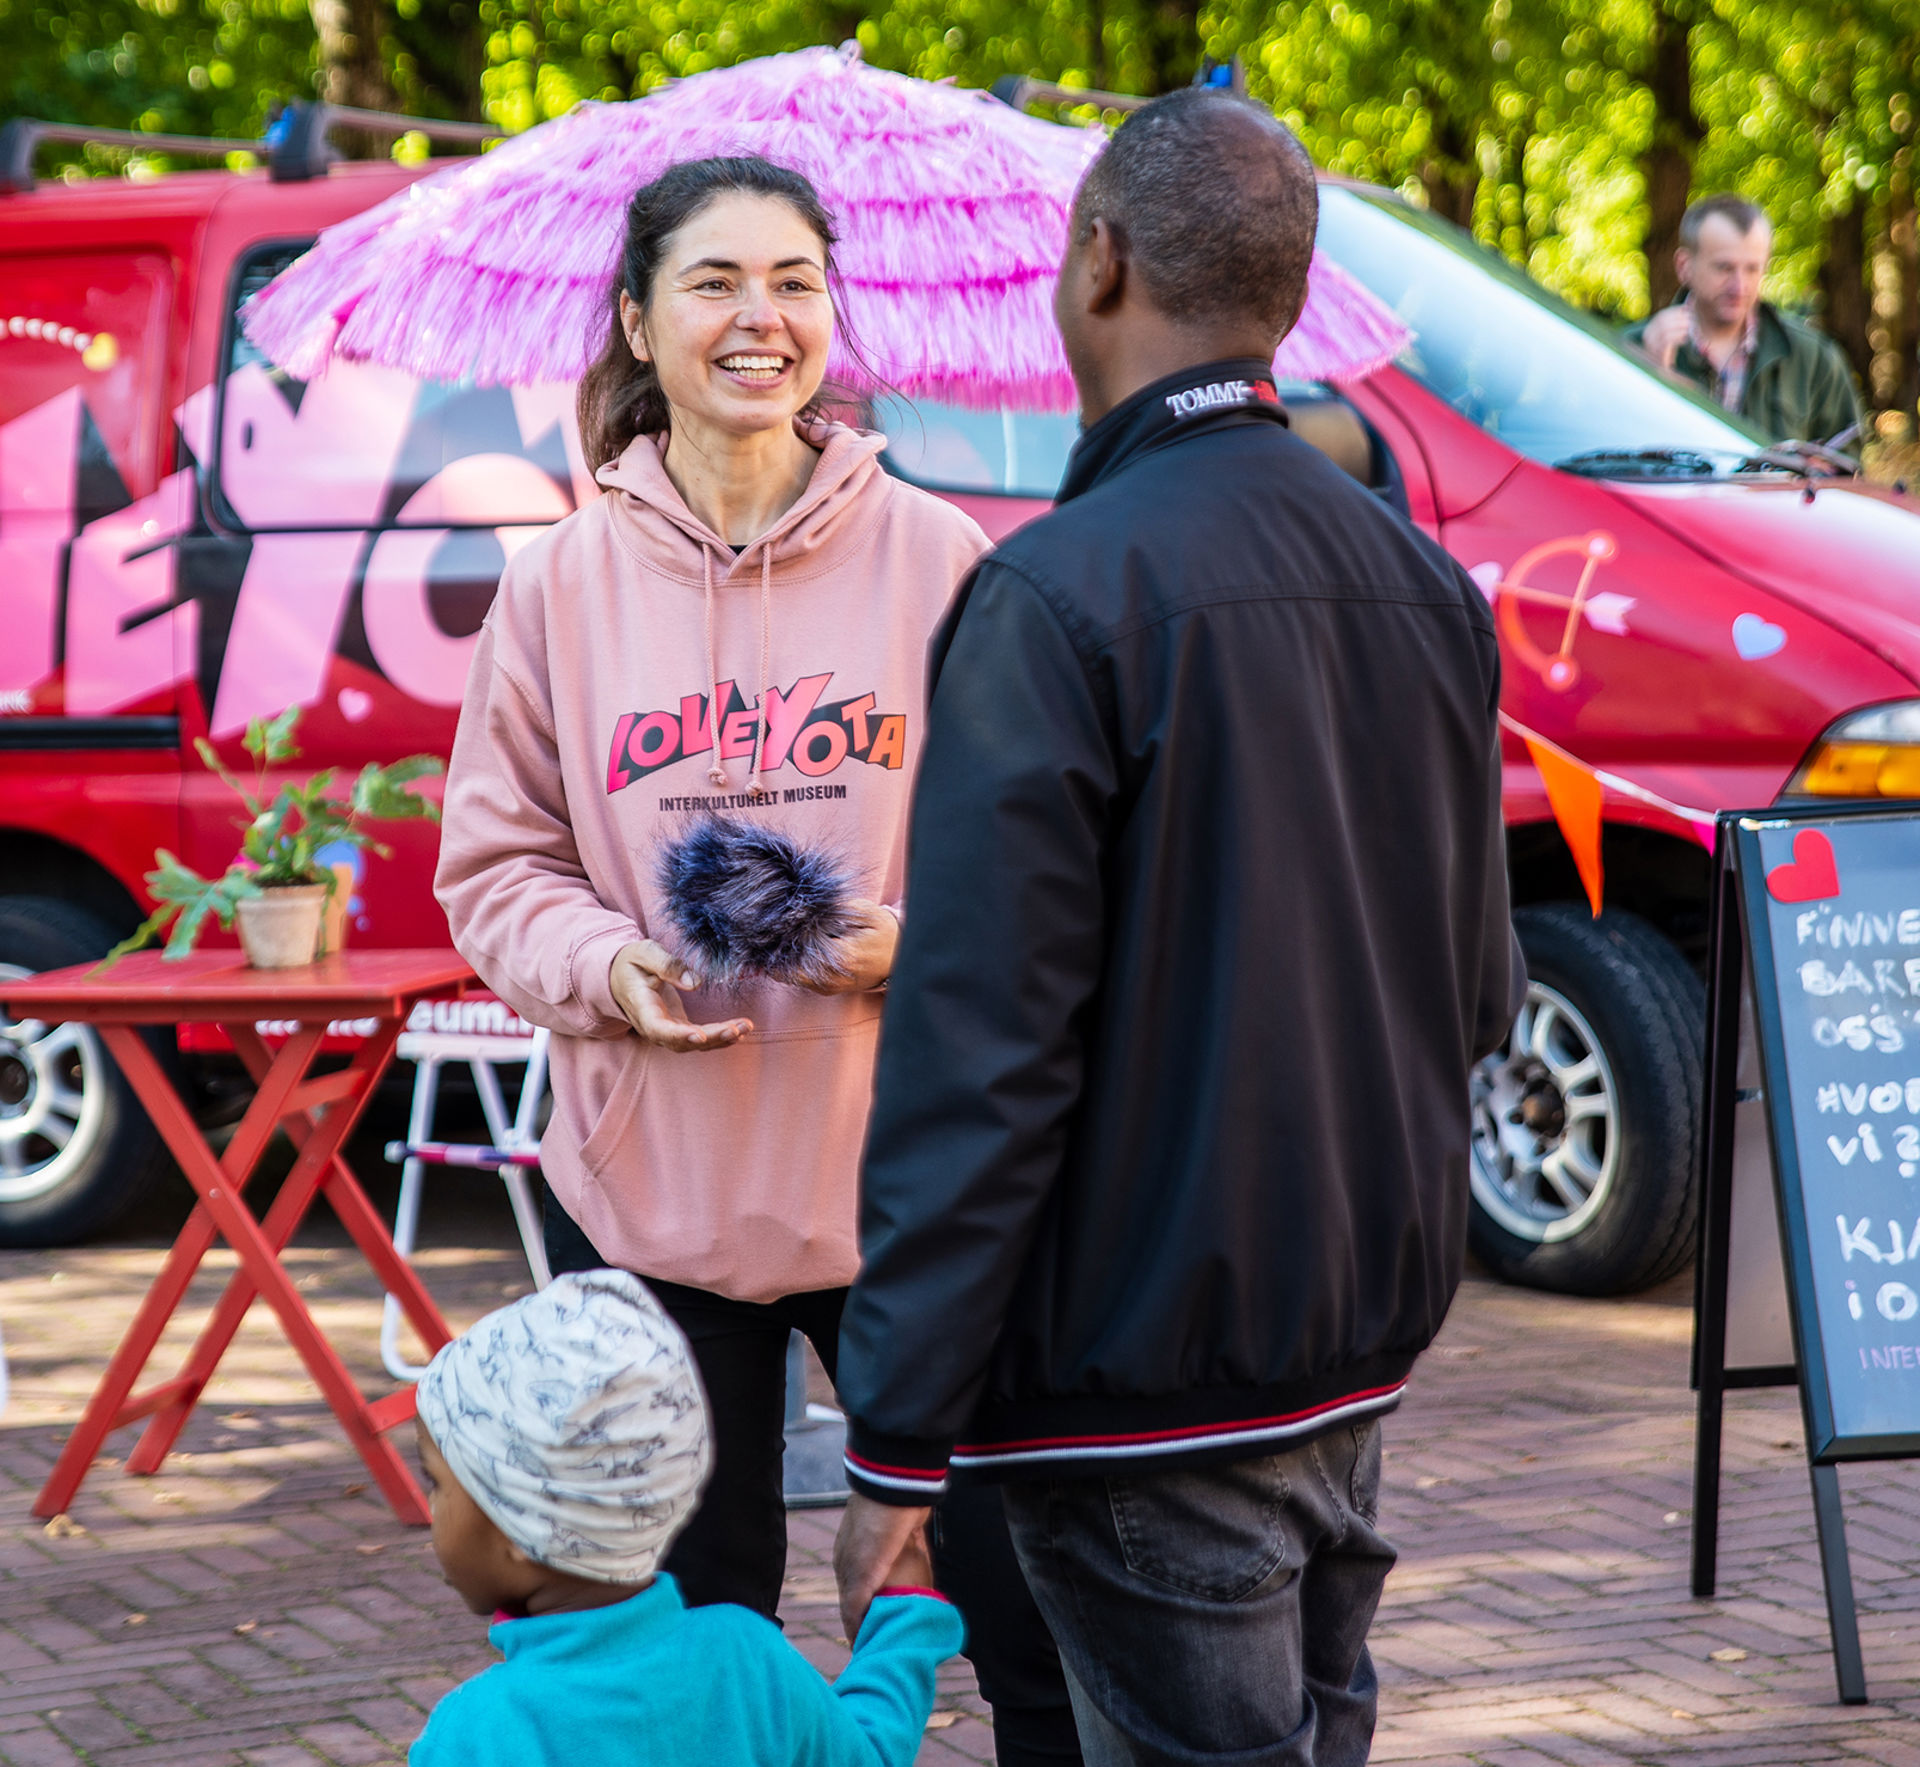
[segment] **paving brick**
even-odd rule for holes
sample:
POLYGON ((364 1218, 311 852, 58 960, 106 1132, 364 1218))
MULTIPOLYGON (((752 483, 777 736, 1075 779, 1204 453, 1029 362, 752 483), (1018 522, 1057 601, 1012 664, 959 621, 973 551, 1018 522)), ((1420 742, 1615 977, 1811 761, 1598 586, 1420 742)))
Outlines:
POLYGON ((156 1681, 145 1678, 107 1684, 98 1689, 99 1700, 136 1731, 151 1735, 166 1726, 192 1723, 199 1715, 156 1681))
POLYGON ((84 1758, 67 1743, 44 1726, 37 1726, 32 1729, 0 1735, 0 1761, 11 1767, 79 1767, 84 1758))
POLYGON ((78 1749, 90 1754, 96 1754, 142 1739, 137 1731, 130 1729, 124 1720, 103 1706, 89 1702, 70 1704, 48 1714, 48 1723, 61 1737, 78 1749))
POLYGON ((340 1767, 362 1767, 391 1758, 393 1751, 386 1740, 357 1724, 345 1720, 309 1726, 300 1733, 302 1742, 323 1759, 340 1767))

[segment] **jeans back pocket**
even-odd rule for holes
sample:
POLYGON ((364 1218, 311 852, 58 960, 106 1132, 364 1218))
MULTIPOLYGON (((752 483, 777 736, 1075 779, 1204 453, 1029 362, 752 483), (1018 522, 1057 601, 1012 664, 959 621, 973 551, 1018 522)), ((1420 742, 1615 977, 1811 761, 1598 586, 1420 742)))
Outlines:
POLYGON ((1290 1541, 1285 1517, 1291 1489, 1275 1458, 1263 1458, 1192 1470, 1180 1468, 1106 1480, 1108 1500, 1123 1560, 1131 1573, 1208 1601, 1235 1602, 1250 1595, 1288 1564, 1290 1541))

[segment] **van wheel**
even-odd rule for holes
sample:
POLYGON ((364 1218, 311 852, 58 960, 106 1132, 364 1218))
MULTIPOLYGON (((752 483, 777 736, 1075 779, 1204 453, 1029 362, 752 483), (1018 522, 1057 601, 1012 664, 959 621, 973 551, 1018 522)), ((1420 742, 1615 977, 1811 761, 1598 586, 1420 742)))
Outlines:
POLYGON ((1516 1283, 1568 1294, 1619 1295, 1652 1286, 1685 1269, 1695 1250, 1697 1137, 1703 1113, 1704 989, 1676 948, 1642 918, 1614 909, 1594 919, 1583 906, 1548 904, 1520 908, 1512 916, 1529 968, 1528 994, 1505 1046, 1477 1066, 1472 1076, 1471 1247, 1494 1274, 1516 1283))
MULTIPOLYGON (((74 1243, 107 1227, 141 1192, 164 1161, 164 1147, 135 1095, 90 1026, 15 1019, 0 1012, 0 1248, 42 1247, 74 1243)), ((100 958, 117 940, 112 927, 83 910, 49 897, 0 896, 0 976, 14 978, 100 958)))

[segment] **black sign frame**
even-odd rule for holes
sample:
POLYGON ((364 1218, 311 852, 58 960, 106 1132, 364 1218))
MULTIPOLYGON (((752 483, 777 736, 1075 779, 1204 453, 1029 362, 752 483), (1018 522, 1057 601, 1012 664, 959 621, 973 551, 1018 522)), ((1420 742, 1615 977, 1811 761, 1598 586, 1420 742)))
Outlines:
POLYGON ((1920 810, 1880 802, 1778 805, 1763 811, 1722 813, 1717 820, 1710 913, 1705 1132, 1702 1138, 1693 1379, 1698 1394, 1692 1573, 1692 1594, 1709 1599, 1716 1585, 1719 1490, 1724 1394, 1732 1389, 1795 1384, 1800 1389, 1806 1448, 1839 1694, 1845 1704, 1868 1700, 1837 1469, 1841 1463, 1920 1457, 1920 1429, 1845 1435, 1838 1429, 1814 1282, 1812 1243, 1788 1076, 1786 1032, 1780 1001, 1781 970, 1773 947, 1761 834, 1874 820, 1920 824, 1920 810), (1741 1000, 1750 980, 1787 1296, 1797 1362, 1792 1367, 1729 1370, 1725 1365, 1734 1156, 1734 1118, 1741 1000))

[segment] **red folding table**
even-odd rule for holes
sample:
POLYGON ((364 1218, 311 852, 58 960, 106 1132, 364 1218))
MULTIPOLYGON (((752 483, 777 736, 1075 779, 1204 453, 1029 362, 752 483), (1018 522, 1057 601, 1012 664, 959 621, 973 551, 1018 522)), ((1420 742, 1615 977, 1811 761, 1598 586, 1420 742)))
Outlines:
POLYGON ((390 1061, 407 1015, 419 998, 461 993, 474 979, 470 968, 450 950, 349 951, 296 970, 252 970, 233 952, 198 952, 176 963, 142 951, 105 970, 83 965, 0 984, 0 1003, 17 1018, 91 1023, 98 1031, 200 1198, 33 1508, 43 1518, 66 1511, 109 1433, 125 1424, 150 1419, 125 1466, 133 1474, 157 1473, 257 1295, 264 1295, 396 1514, 405 1522, 427 1524, 426 1502, 406 1462, 385 1435, 414 1414, 412 1386, 369 1402, 317 1324, 279 1257, 317 1196, 324 1195, 431 1351, 450 1340, 445 1322, 342 1157, 342 1149, 390 1061), (219 1023, 256 1083, 256 1094, 221 1156, 214 1154, 138 1027, 194 1022, 219 1023), (216 1237, 233 1246, 240 1263, 178 1376, 136 1393, 134 1387, 216 1237), (277 1126, 298 1149, 294 1165, 264 1218, 256 1218, 241 1196, 277 1126), (330 1021, 375 1021, 344 1070, 312 1074, 330 1021), (298 1024, 279 1050, 270 1049, 255 1027, 264 1019, 298 1024))

